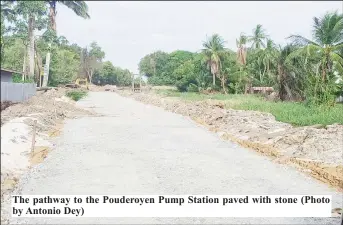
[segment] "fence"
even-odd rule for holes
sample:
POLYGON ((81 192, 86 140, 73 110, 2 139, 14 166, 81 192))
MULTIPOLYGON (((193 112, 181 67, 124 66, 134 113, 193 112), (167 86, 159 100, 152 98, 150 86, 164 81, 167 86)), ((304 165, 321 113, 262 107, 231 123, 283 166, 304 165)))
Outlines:
POLYGON ((36 84, 34 83, 17 83, 5 82, 1 82, 1 101, 21 102, 28 100, 30 98, 36 94, 36 84))

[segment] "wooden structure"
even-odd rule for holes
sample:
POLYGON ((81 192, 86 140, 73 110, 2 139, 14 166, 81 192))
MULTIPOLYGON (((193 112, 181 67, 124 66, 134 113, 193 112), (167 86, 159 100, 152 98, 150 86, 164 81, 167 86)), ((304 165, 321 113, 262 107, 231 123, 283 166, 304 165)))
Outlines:
POLYGON ((273 87, 252 87, 249 91, 250 93, 255 94, 261 93, 264 94, 269 94, 273 92, 274 92, 274 91, 273 87))

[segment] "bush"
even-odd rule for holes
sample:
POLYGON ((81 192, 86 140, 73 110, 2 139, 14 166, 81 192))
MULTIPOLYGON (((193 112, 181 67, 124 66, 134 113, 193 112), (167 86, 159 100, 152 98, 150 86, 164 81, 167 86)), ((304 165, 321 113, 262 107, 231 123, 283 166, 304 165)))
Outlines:
POLYGON ((189 83, 186 79, 182 79, 176 82, 176 86, 178 90, 178 91, 182 92, 186 92, 188 87, 189 83))
POLYGON ((74 100, 75 101, 77 101, 83 98, 87 95, 87 92, 82 90, 71 90, 73 91, 68 91, 66 94, 66 96, 74 100))
POLYGON ((196 85, 192 83, 190 84, 189 85, 187 89, 188 92, 199 92, 199 87, 196 85))
POLYGON ((25 79, 27 80, 22 81, 22 75, 20 74, 14 73, 12 77, 12 82, 15 83, 34 83, 34 80, 31 78, 25 79))

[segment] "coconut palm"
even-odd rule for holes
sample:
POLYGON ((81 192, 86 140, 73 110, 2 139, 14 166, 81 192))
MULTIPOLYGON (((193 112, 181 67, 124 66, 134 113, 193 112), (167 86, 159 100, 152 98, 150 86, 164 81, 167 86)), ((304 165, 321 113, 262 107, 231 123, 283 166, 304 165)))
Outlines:
POLYGON ((264 66, 264 75, 266 72, 269 77, 270 75, 271 66, 275 65, 278 52, 277 47, 274 42, 270 39, 267 39, 266 46, 266 48, 261 51, 261 55, 264 66))
POLYGON ((56 31, 56 12, 57 14, 56 7, 56 3, 60 3, 64 5, 75 12, 75 14, 85 19, 89 19, 90 17, 88 13, 88 6, 86 2, 84 1, 47 1, 47 2, 49 5, 49 11, 50 25, 52 30, 56 31))
POLYGON ((314 17, 313 32, 313 40, 311 40, 299 35, 291 35, 289 38, 293 40, 293 43, 303 47, 298 52, 306 52, 309 57, 319 57, 318 63, 320 69, 322 82, 328 81, 328 73, 332 74, 336 70, 339 74, 343 74, 343 59, 341 54, 343 46, 343 15, 336 12, 332 13, 327 13, 321 18, 314 17))
MULTIPOLYGON (((74 11, 76 15, 86 19, 90 18, 89 14, 88 13, 88 6, 86 2, 84 1, 46 1, 49 5, 49 13, 50 25, 50 29, 56 32, 56 13, 57 15, 56 7, 56 3, 60 3, 66 6, 70 9, 74 11)), ((44 73, 43 86, 47 86, 48 82, 49 73, 50 55, 50 50, 49 50, 46 57, 46 69, 44 73)), ((49 47, 52 46, 50 42, 49 47)))
POLYGON ((265 47, 264 41, 266 40, 268 36, 265 34, 265 30, 263 29, 261 24, 258 24, 254 30, 253 31, 253 35, 252 35, 248 37, 248 42, 251 42, 253 48, 260 49, 261 47, 265 47))
POLYGON ((236 45, 238 49, 237 52, 237 59, 238 63, 242 65, 246 65, 246 55, 247 51, 246 46, 247 40, 247 36, 242 33, 241 34, 238 40, 236 38, 236 45))
POLYGON ((215 85, 215 78, 216 76, 220 77, 221 60, 221 56, 224 54, 225 50, 224 45, 225 41, 217 34, 213 34, 212 36, 208 38, 208 40, 203 43, 204 50, 203 48, 202 51, 205 57, 205 59, 207 63, 210 68, 211 73, 213 77, 213 85, 215 85))

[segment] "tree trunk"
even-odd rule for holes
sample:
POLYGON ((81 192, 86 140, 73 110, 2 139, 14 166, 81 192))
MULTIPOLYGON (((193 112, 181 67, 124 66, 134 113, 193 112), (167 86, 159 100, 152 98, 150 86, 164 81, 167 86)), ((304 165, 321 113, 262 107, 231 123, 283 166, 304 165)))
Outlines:
POLYGON ((90 78, 89 83, 92 84, 93 70, 93 68, 90 72, 90 78))
POLYGON ((216 65, 215 61, 210 61, 210 70, 212 74, 213 78, 213 86, 215 86, 216 75, 218 72, 217 63, 216 65))
MULTIPOLYGON (((43 87, 47 87, 49 78, 49 72, 51 56, 50 50, 51 52, 51 47, 52 43, 50 41, 49 45, 48 50, 46 57, 44 69, 43 82, 43 87)), ((50 25, 50 29, 56 32, 56 10, 55 12, 56 3, 55 1, 51 1, 50 3, 49 1, 50 6, 49 11, 50 25)))
POLYGON ((213 72, 212 76, 213 74, 213 86, 215 86, 215 74, 213 72))
POLYGON ((29 59, 28 58, 29 64, 29 77, 32 78, 33 78, 34 74, 34 68, 35 64, 34 55, 34 40, 35 42, 34 35, 34 26, 35 20, 34 16, 31 15, 29 18, 28 25, 28 36, 29 40, 28 51, 29 49, 28 53, 29 59))
POLYGON ((224 94, 228 94, 227 93, 225 86, 225 75, 222 75, 221 80, 222 90, 223 88, 224 94))
POLYGON ((56 2, 54 1, 49 2, 50 5, 49 10, 50 28, 54 31, 58 30, 56 28, 56 10, 55 12, 56 2))
POLYGON ((284 70, 282 66, 282 65, 279 64, 278 67, 278 73, 279 77, 278 75, 279 81, 279 97, 281 101, 282 101, 286 100, 286 96, 287 92, 286 94, 285 81, 285 77, 284 70))
MULTIPOLYGON (((50 52, 47 52, 46 58, 46 62, 44 68, 43 83, 42 87, 43 85, 43 87, 47 87, 48 83, 49 76, 49 72, 50 58, 50 52)), ((51 42, 49 45, 49 50, 51 46, 51 42)))
POLYGON ((22 77, 22 81, 25 81, 26 76, 25 76, 27 72, 26 61, 27 56, 27 52, 24 48, 24 59, 23 64, 22 77))

